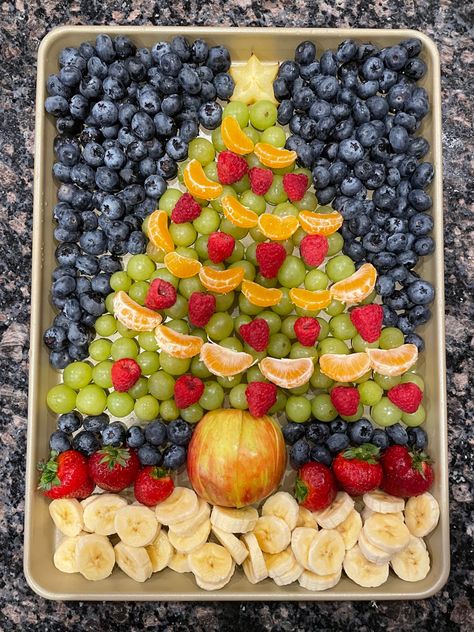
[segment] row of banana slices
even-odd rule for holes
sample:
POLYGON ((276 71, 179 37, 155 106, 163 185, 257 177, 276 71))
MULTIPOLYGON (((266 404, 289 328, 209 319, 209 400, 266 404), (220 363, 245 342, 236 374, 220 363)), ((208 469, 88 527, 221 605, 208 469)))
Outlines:
POLYGON ((363 496, 364 507, 361 513, 355 508, 354 500, 344 492, 339 492, 331 506, 320 512, 311 512, 300 506, 289 493, 278 492, 266 500, 259 513, 254 507, 234 509, 209 505, 188 488, 177 486, 169 497, 154 508, 149 508, 114 494, 96 494, 80 502, 74 499, 57 499, 50 504, 50 514, 57 528, 65 535, 54 555, 54 565, 65 573, 79 572, 89 580, 101 580, 109 576, 116 564, 135 581, 142 582, 167 567, 179 573, 193 572, 198 587, 207 590, 219 590, 229 582, 237 565, 241 565, 248 580, 254 585, 270 576, 279 587, 297 581, 307 590, 325 590, 339 583, 343 569, 348 577, 361 586, 376 587, 387 581, 390 566, 403 581, 419 581, 426 576, 430 567, 429 554, 422 538, 434 529, 439 519, 439 504, 429 492, 405 501, 377 490, 363 496))

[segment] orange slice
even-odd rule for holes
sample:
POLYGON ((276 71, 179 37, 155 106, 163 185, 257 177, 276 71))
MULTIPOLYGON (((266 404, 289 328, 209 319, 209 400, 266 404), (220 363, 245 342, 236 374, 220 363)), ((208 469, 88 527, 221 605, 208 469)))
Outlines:
POLYGON ((134 331, 151 331, 162 322, 162 317, 159 313, 138 304, 123 291, 118 291, 115 296, 113 301, 114 313, 115 317, 126 327, 134 331))
POLYGON ((192 358, 200 352, 203 342, 200 337, 180 333, 164 325, 158 325, 155 329, 155 337, 160 349, 172 357, 181 359, 192 358))
POLYGON ((282 168, 287 167, 293 164, 297 157, 297 152, 275 147, 267 143, 258 142, 254 148, 254 152, 261 163, 270 168, 282 168))
POLYGON ((299 218, 300 224, 304 231, 309 234, 318 234, 327 236, 332 234, 338 230, 343 224, 343 217, 340 213, 336 211, 329 213, 319 213, 306 210, 304 210, 299 213, 299 218))
POLYGON ((206 175, 201 164, 196 159, 192 159, 186 166, 183 172, 183 179, 186 187, 191 195, 206 200, 212 200, 217 198, 221 195, 223 190, 222 185, 209 179, 206 175))
POLYGON ((164 263, 167 269, 175 276, 179 278, 189 278, 194 276, 199 273, 202 265, 199 261, 182 255, 176 252, 170 252, 165 255, 164 259, 164 263))
POLYGON ((239 155, 244 155, 254 151, 254 143, 242 130, 237 120, 231 116, 227 116, 222 120, 221 127, 221 133, 222 139, 227 149, 239 155))
POLYGON ((370 364, 373 370, 383 375, 390 376, 396 376, 401 375, 412 367, 416 363, 418 356, 418 348, 413 344, 404 344, 399 347, 387 350, 366 348, 366 352, 369 358, 370 364))
POLYGON ((200 353, 200 358, 210 372, 216 376, 231 377, 248 369, 254 362, 253 356, 244 352, 239 352, 219 345, 214 343, 203 343, 200 353))
POLYGON ((244 228, 251 228, 256 226, 258 222, 258 215, 253 211, 244 206, 235 198, 231 196, 224 196, 221 201, 222 209, 225 217, 236 226, 244 228))
POLYGON ((217 270, 209 266, 203 266, 199 271, 199 277, 202 283, 207 290, 220 294, 226 294, 235 289, 241 283, 244 276, 244 269, 240 266, 226 270, 217 270))
POLYGON ((263 234, 269 239, 276 241, 281 241, 289 239, 296 231, 300 225, 297 217, 290 215, 282 217, 268 213, 264 213, 258 217, 258 227, 263 234))
POLYGON ((282 297, 282 291, 277 288, 267 288, 257 283, 244 279, 242 282, 242 286, 241 290, 244 295, 251 304, 262 307, 267 307, 275 305, 279 303, 282 297))
POLYGON ((377 275, 375 267, 369 263, 365 263, 355 273, 345 279, 337 282, 330 287, 330 294, 333 299, 346 303, 358 303, 365 299, 373 290, 375 286, 377 275))
POLYGON ((364 352, 360 353, 346 354, 325 354, 320 357, 319 362, 321 373, 322 373, 337 382, 353 382, 363 376, 366 372, 370 370, 370 363, 369 356, 364 352))
POLYGON ((312 291, 301 288, 291 288, 289 292, 290 299, 296 307, 309 311, 315 311, 326 308, 331 302, 331 298, 329 290, 320 290, 312 291))
POLYGON ((258 364, 260 370, 264 377, 281 388, 296 388, 302 386, 308 382, 312 375, 314 370, 314 366, 312 358, 285 359, 277 359, 269 357, 265 357, 258 364))
POLYGON ((174 249, 174 244, 168 228, 168 216, 166 212, 162 210, 156 210, 148 217, 147 228, 147 233, 150 240, 155 247, 167 252, 172 252, 174 249))

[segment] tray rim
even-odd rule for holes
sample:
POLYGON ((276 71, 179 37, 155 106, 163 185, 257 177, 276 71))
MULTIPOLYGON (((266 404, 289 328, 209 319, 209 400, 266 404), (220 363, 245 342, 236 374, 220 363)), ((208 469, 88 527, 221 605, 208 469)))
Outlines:
POLYGON ((101 33, 134 35, 148 33, 169 37, 176 34, 213 35, 231 36, 238 32, 258 35, 263 32, 276 36, 284 34, 311 37, 331 36, 343 39, 353 36, 364 38, 381 37, 388 33, 399 38, 417 37, 422 41, 433 63, 433 93, 431 99, 433 130, 433 160, 436 164, 435 177, 433 181, 433 214, 435 218, 433 233, 437 246, 433 256, 436 282, 436 298, 433 307, 437 316, 436 335, 441 357, 438 373, 438 381, 440 452, 440 505, 446 508, 446 518, 437 527, 441 532, 444 562, 442 572, 430 588, 415 592, 386 592, 374 600, 425 599, 439 592, 448 580, 450 568, 447 426, 444 288, 443 216, 440 59, 436 43, 423 32, 414 29, 269 27, 155 26, 94 25, 66 26, 55 27, 43 38, 38 49, 35 115, 34 187, 32 245, 32 276, 30 332, 26 473, 25 490, 24 547, 23 567, 26 580, 31 589, 43 598, 52 600, 111 601, 292 601, 337 601, 341 600, 374 601, 373 595, 346 591, 335 594, 303 592, 254 593, 250 590, 223 594, 204 591, 183 595, 179 593, 150 595, 130 592, 116 594, 105 591, 82 593, 51 592, 40 584, 33 575, 30 558, 33 539, 32 526, 33 498, 36 491, 36 479, 34 423, 34 407, 38 399, 36 379, 42 342, 42 333, 39 328, 41 299, 38 295, 44 256, 43 241, 42 185, 45 169, 42 159, 45 116, 43 105, 45 94, 45 60, 49 47, 57 40, 70 33, 82 33, 90 36, 101 33))

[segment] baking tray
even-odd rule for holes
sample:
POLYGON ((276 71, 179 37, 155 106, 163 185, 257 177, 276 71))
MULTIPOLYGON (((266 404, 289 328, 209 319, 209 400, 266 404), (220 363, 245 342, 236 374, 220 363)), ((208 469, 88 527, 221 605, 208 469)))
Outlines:
POLYGON ((192 600, 238 600, 396 600, 428 598, 441 589, 449 575, 449 526, 446 393, 445 374, 443 244, 440 85, 440 69, 438 51, 432 40, 423 34, 413 30, 346 29, 245 28, 89 26, 71 27, 56 28, 44 38, 39 48, 36 102, 36 137, 35 154, 29 402, 25 515, 24 572, 30 587, 44 598, 62 600, 192 600), (197 588, 192 574, 178 574, 168 569, 154 575, 144 584, 136 583, 117 568, 105 581, 89 582, 79 574, 63 574, 55 568, 52 561, 56 536, 48 510, 48 501, 36 491, 37 478, 36 463, 46 456, 49 436, 55 425, 55 418, 46 407, 46 393, 59 379, 59 374, 49 366, 47 350, 42 343, 42 333, 51 323, 54 313, 49 301, 51 273, 55 265, 52 210, 56 201, 56 187, 52 178, 54 123, 44 110, 46 76, 58 70, 58 54, 64 46, 78 46, 83 40, 92 40, 103 31, 112 36, 121 34, 130 36, 137 45, 151 47, 156 41, 169 39, 180 33, 190 38, 203 37, 212 45, 223 43, 229 48, 233 62, 245 62, 253 51, 263 62, 291 59, 297 44, 304 39, 314 40, 318 49, 335 48, 344 38, 352 38, 359 42, 371 41, 381 47, 392 45, 405 38, 418 37, 424 42, 422 55, 429 68, 421 83, 430 94, 431 110, 419 132, 430 141, 431 149, 428 158, 435 166, 435 176, 430 191, 433 198, 434 235, 437 245, 436 253, 425 259, 418 269, 436 288, 436 299, 432 307, 433 317, 422 331, 427 348, 422 356, 421 365, 426 384, 427 432, 436 475, 433 492, 440 504, 440 523, 427 540, 432 560, 431 571, 424 580, 413 584, 402 581, 391 573, 388 582, 375 589, 361 588, 345 577, 332 589, 322 592, 310 592, 295 584, 279 588, 270 578, 252 586, 239 569, 226 587, 219 591, 207 592, 197 588))

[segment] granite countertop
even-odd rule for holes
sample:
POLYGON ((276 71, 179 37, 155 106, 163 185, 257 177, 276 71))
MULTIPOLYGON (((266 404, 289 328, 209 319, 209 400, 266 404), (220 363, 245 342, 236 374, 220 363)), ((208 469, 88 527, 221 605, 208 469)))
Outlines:
POLYGON ((0 446, 0 545, 3 567, 0 573, 0 631, 65 630, 190 630, 211 632, 242 629, 299 631, 317 628, 325 632, 348 629, 417 631, 442 630, 467 632, 474 629, 474 611, 470 589, 473 582, 473 440, 474 398, 470 377, 474 375, 473 333, 474 209, 472 158, 474 55, 472 51, 473 7, 468 2, 419 0, 379 1, 355 0, 349 3, 334 0, 316 1, 212 0, 205 2, 182 0, 151 2, 125 0, 94 2, 55 0, 4 0, 0 6, 2 72, 0 78, 0 181, 3 194, 0 209, 0 393, 2 440, 0 446), (111 603, 105 604, 47 602, 33 593, 26 583, 22 569, 25 445, 26 436, 33 167, 35 72, 38 43, 51 28, 64 24, 230 25, 320 27, 407 27, 421 30, 433 38, 439 47, 442 65, 446 292, 452 571, 448 583, 437 596, 422 602, 338 603, 111 603))

